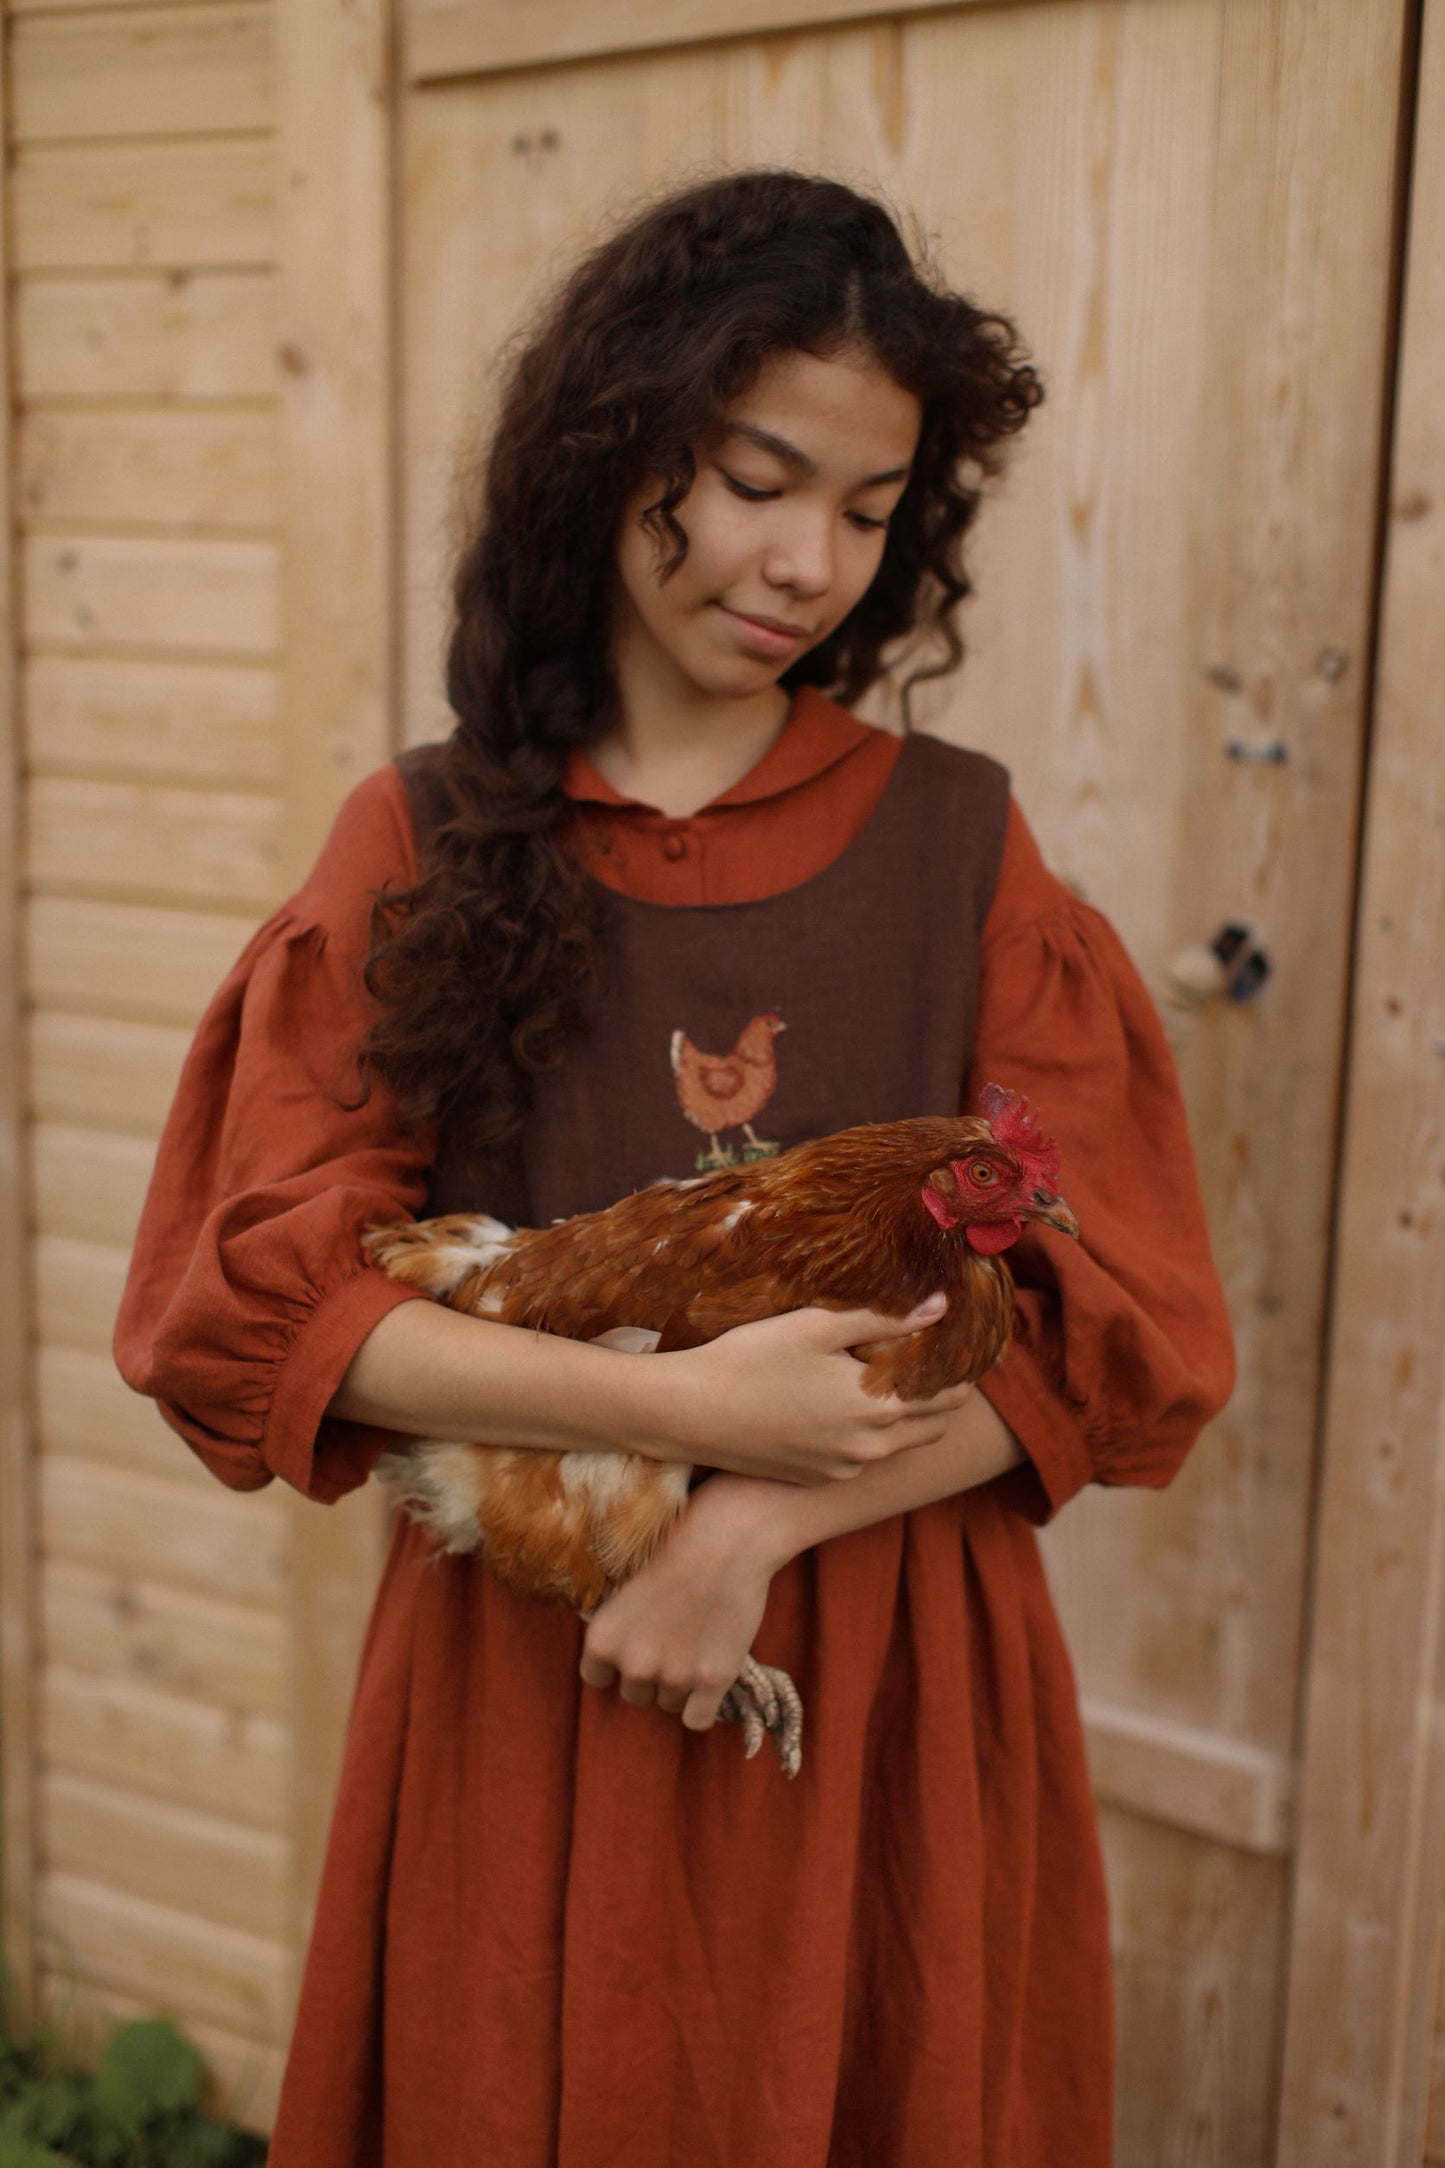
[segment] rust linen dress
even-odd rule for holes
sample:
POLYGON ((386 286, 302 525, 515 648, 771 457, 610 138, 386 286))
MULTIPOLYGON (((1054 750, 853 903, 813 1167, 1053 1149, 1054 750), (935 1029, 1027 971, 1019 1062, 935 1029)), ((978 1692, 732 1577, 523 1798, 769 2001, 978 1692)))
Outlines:
MULTIPOLYGON (((579 1682, 580 1621, 508 1595, 475 1560, 434 1561, 412 1524, 397 1523, 367 1635, 271 2160, 280 2168, 1105 2168, 1111 2153, 1113 2020, 1106 1895, 1072 1674, 1033 1532, 1088 1482, 1164 1485, 1232 1388, 1234 1359, 1173 1066, 1150 998, 1107 920, 1049 873, 1015 804, 980 951, 980 1012, 968 1099, 992 1075, 1046 1104, 1084 1240, 1047 1245, 1029 1232, 1011 1253, 1028 1333, 981 1386, 1029 1457, 996 1481, 816 1547, 776 1575, 756 1652, 793 1670, 808 1706, 811 1753, 791 1787, 727 1725, 702 1735, 579 1682)), ((360 1484, 393 1435, 324 1414, 354 1350, 389 1307, 414 1296, 362 1262, 356 1235, 370 1219, 420 1210, 431 1156, 398 1127, 384 1093, 347 1115, 328 1096, 365 1014, 356 979, 372 890, 415 873, 403 782, 389 765, 353 790, 308 881, 251 939, 201 1021, 162 1141, 116 1330, 116 1361, 224 1483, 248 1490, 279 1476, 321 1502, 360 1484)), ((782 892, 828 865, 860 831, 890 775, 899 744, 810 690, 750 774, 689 819, 675 820, 618 793, 577 753, 566 770, 575 845, 600 879, 657 903, 735 901, 782 892)))

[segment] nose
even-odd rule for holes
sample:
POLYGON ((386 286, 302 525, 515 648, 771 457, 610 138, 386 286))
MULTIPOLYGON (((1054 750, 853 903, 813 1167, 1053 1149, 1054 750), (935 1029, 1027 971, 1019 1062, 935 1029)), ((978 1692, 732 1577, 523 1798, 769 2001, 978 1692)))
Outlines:
POLYGON ((826 514, 799 507, 784 531, 775 537, 763 571, 769 583, 805 596, 820 597, 831 588, 835 575, 834 548, 831 524, 826 514))

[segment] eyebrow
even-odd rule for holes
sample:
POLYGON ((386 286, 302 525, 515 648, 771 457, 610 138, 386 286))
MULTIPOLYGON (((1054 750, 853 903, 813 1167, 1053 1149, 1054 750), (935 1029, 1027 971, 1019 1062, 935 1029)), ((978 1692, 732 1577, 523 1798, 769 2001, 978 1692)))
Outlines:
MULTIPOLYGON (((816 463, 802 450, 776 434, 751 423, 736 421, 726 424, 725 433, 741 435, 803 474, 810 477, 817 473, 816 463)), ((906 479, 910 472, 909 466, 905 465, 872 476, 855 486, 865 488, 906 479)))

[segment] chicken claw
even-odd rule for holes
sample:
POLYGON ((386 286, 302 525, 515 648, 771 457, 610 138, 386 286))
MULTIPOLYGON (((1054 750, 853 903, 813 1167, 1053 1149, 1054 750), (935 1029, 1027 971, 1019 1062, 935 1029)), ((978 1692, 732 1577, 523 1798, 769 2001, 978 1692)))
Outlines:
POLYGON ((766 1735, 772 1737, 785 1776, 793 1779, 800 1769, 803 1714, 801 1698, 790 1676, 779 1668, 762 1665, 749 1654, 738 1677, 719 1706, 718 1717, 743 1725, 746 1758, 753 1758, 766 1735))

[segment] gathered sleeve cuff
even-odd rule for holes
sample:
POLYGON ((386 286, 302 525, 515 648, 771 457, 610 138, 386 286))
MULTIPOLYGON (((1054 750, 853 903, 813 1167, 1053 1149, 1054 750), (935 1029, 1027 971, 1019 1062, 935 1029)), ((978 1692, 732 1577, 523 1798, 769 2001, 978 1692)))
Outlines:
POLYGON ((1177 1071, 1155 1004, 1109 919, 1048 872, 1015 805, 999 883, 981 944, 979 1020, 964 1105, 974 1112, 983 1084, 994 1081, 1026 1096, 1061 1153, 1061 1189, 1079 1224, 1080 1239, 1032 1226, 1006 1254, 1018 1292, 1015 1338, 1004 1358, 977 1386, 1018 1439, 1028 1459, 993 1480, 1003 1500, 1041 1526, 1088 1482, 1162 1487, 1172 1479, 1207 1422, 1227 1403, 1235 1383, 1235 1346, 1223 1291, 1217 1275, 1177 1071))
POLYGON ((257 1489, 279 1476, 307 1495, 329 1503, 362 1482, 396 1433, 331 1417, 325 1411, 358 1347, 385 1314, 403 1300, 428 1298, 368 1264, 359 1239, 367 1227, 415 1217, 426 1197, 429 1143, 405 1133, 381 1084, 361 1107, 354 1053, 369 1014, 359 972, 367 950, 370 896, 391 876, 410 881, 411 835, 395 770, 382 770, 352 791, 307 885, 257 930, 208 1006, 189 1050, 159 1146, 133 1250, 112 1344, 116 1365, 131 1388, 155 1398, 163 1415, 221 1481, 238 1490, 257 1489))

